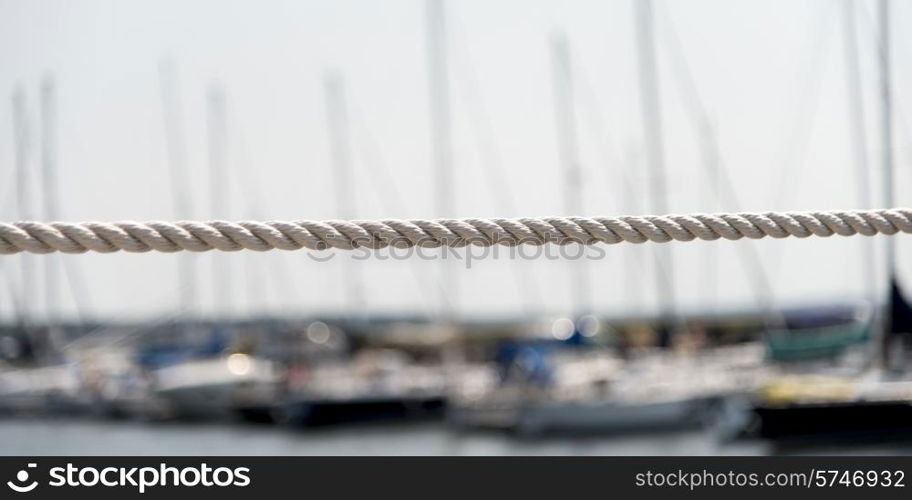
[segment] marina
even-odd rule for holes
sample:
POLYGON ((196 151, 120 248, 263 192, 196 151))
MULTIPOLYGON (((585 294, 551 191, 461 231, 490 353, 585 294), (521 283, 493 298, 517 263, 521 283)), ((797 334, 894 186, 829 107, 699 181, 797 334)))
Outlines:
MULTIPOLYGON (((576 323, 587 328, 563 332, 574 323, 556 319, 546 337, 518 322, 461 324, 462 336, 435 329, 431 323, 390 321, 374 333, 360 323, 321 321, 183 325, 125 326, 86 336, 74 325, 58 328, 76 337, 55 353, 57 364, 29 367, 28 358, 10 359, 0 375, 1 406, 8 423, 25 418, 51 421, 72 417, 84 422, 159 422, 162 426, 259 424, 283 428, 359 428, 364 425, 433 425, 434 431, 465 435, 499 433, 507 439, 544 439, 554 435, 624 437, 629 435, 672 434, 699 436, 720 446, 742 440, 784 440, 837 437, 859 438, 912 432, 905 423, 912 393, 903 371, 886 372, 866 362, 869 343, 864 335, 833 335, 827 328, 849 329, 868 320, 845 309, 799 310, 783 315, 791 333, 764 334, 763 317, 716 318, 717 324, 740 322, 741 335, 703 333, 685 343, 680 333, 674 349, 642 345, 643 324, 634 318, 615 323, 608 338, 601 327, 610 320, 590 318, 576 323), (460 362, 445 359, 455 338, 461 338, 460 362), (418 332, 426 332, 423 344, 409 340, 418 332), (123 338, 116 331, 143 332, 123 338), (251 342, 250 330, 256 332, 258 342, 251 342), (196 340, 186 344, 190 330, 196 340), (823 415, 846 415, 831 420, 823 415)), ((908 324, 912 310, 896 292, 892 326, 908 324)), ((1 338, 12 353, 30 351, 16 346, 24 342, 12 328, 1 338)))
MULTIPOLYGON (((41 73, 17 58, 0 84, 11 96, 0 147, 11 154, 0 163, 0 301, 0 454, 271 455, 667 455, 909 454, 912 450, 912 281, 904 257, 912 227, 912 210, 902 207, 909 153, 902 88, 908 88, 903 27, 912 11, 890 0, 831 0, 764 8, 696 5, 691 9, 658 0, 589 4, 480 7, 441 0, 397 0, 392 7, 291 5, 204 9, 146 5, 123 13, 95 4, 73 30, 94 35, 95 16, 123 16, 129 28, 103 45, 127 47, 92 64, 97 45, 79 45, 85 72, 44 49, 41 73), (169 34, 145 27, 144 9, 207 26, 208 39, 188 24, 169 34), (516 26, 518 38, 504 37, 501 26, 516 26)), ((47 15, 25 7, 21 14, 41 21, 47 15)))

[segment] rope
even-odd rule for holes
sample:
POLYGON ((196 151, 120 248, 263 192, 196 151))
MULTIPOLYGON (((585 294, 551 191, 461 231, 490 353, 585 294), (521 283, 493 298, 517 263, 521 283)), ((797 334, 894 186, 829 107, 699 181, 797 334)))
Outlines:
POLYGON ((783 212, 603 217, 561 217, 497 219, 338 221, 257 222, 253 221, 165 222, 118 222, 50 223, 32 222, 0 223, 0 254, 63 252, 67 253, 100 252, 175 252, 179 251, 298 250, 304 248, 313 250, 366 248, 451 247, 558 243, 606 244, 707 240, 728 240, 842 235, 841 236, 912 233, 912 210, 903 208, 872 210, 850 210, 815 212, 783 212))

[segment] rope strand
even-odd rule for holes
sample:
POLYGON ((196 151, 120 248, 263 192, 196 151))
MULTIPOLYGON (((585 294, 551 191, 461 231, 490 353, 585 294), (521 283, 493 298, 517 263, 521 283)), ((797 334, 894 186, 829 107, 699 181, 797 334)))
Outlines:
POLYGON ((404 248, 415 246, 430 248, 445 246, 450 247, 533 244, 608 244, 728 239, 728 240, 842 235, 841 236, 912 233, 912 210, 904 208, 799 212, 736 213, 651 216, 521 218, 517 219, 464 219, 412 220, 259 222, 251 221, 114 222, 54 223, 32 222, 0 223, 0 254, 34 253, 135 252, 209 251, 330 249, 350 250, 356 248, 380 249, 389 246, 404 248))

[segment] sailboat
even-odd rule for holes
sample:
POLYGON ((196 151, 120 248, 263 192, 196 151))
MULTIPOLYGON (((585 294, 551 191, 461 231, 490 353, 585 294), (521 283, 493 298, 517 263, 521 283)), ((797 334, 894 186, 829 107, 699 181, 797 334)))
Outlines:
MULTIPOLYGON (((87 413, 97 416, 123 416, 144 413, 148 394, 144 386, 137 366, 132 362, 130 350, 109 342, 117 335, 110 326, 91 326, 86 320, 91 298, 79 266, 73 261, 52 258, 45 261, 45 304, 47 319, 48 354, 44 357, 58 364, 41 367, 53 378, 70 377, 76 388, 57 392, 63 394, 46 404, 51 410, 68 414, 87 413), (73 301, 76 307, 78 322, 70 325, 63 322, 59 309, 61 277, 65 277, 73 301)), ((49 73, 41 79, 41 146, 40 151, 44 216, 46 220, 59 220, 61 216, 61 201, 58 183, 57 126, 57 95, 55 78, 49 73)))
MULTIPOLYGON (((507 428, 522 434, 536 434, 555 431, 590 432, 611 432, 698 427, 724 394, 730 394, 744 384, 744 377, 755 373, 761 358, 755 345, 733 346, 691 356, 678 356, 664 349, 649 350, 629 359, 621 359, 612 351, 589 345, 588 339, 597 328, 590 325, 596 318, 583 316, 574 321, 563 317, 552 325, 553 340, 516 341, 500 349, 501 380, 499 385, 461 403, 456 423, 463 425, 507 428)), ((578 171, 569 51, 565 39, 560 37, 554 40, 554 78, 561 156, 568 171, 568 199, 578 200, 578 171)), ((643 100, 648 116, 646 133, 653 153, 650 166, 662 177, 661 142, 655 92, 647 92, 643 100)), ((645 87, 656 90, 651 41, 651 12, 646 2, 638 4, 643 37, 641 42, 645 87)), ((671 310, 674 300, 666 275, 658 274, 663 309, 658 328, 660 337, 669 337, 671 310)), ((585 279, 574 282, 578 312, 585 286, 585 279)), ((657 188, 656 198, 664 198, 663 189, 657 188)), ((567 211, 578 212, 575 206, 567 211)))
MULTIPOLYGON (((816 369, 811 374, 786 374, 761 385, 746 406, 747 417, 742 417, 742 431, 771 439, 843 435, 855 436, 900 432, 912 432, 912 379, 907 374, 908 354, 908 337, 912 331, 912 308, 906 298, 895 270, 895 237, 886 241, 889 288, 878 322, 872 316, 857 322, 802 331, 774 332, 769 337, 769 351, 773 359, 809 362, 835 360, 854 346, 867 347, 869 365, 859 374, 857 369, 840 370, 840 365, 834 364, 822 372, 816 369)), ((881 56, 882 135, 884 158, 884 194, 886 206, 892 206, 892 121, 889 50, 889 0, 880 0, 881 39, 880 44, 881 56)), ((810 368, 820 368, 818 363, 810 368)))
POLYGON ((836 361, 854 349, 862 350, 873 340, 874 318, 871 308, 862 307, 844 312, 813 309, 798 311, 790 315, 785 315, 785 328, 768 330, 763 334, 770 361, 788 363, 821 360, 836 361))
MULTIPOLYGON (((312 322, 307 329, 307 345, 325 350, 322 356, 309 356, 295 361, 289 370, 291 376, 286 377, 283 395, 277 405, 276 414, 279 420, 290 424, 310 426, 374 420, 405 419, 435 415, 443 408, 445 387, 441 369, 435 365, 424 365, 414 362, 406 350, 391 347, 364 347, 350 354, 348 335, 359 330, 375 335, 380 333, 376 325, 370 325, 365 315, 364 281, 356 262, 344 262, 347 284, 346 297, 351 320, 331 326, 321 321, 312 322)), ((349 112, 343 79, 339 73, 327 73, 324 81, 327 118, 338 213, 341 219, 353 219, 355 215, 355 197, 350 193, 354 176, 349 125, 349 112)), ((425 339, 433 332, 424 331, 425 339)))
POLYGON ((438 416, 444 408, 444 376, 438 364, 416 362, 408 352, 402 349, 373 347, 361 349, 353 354, 348 352, 344 333, 341 328, 315 320, 308 327, 308 340, 313 350, 306 361, 289 369, 284 395, 276 412, 277 419, 282 422, 302 426, 318 426, 370 421, 410 420, 438 416))
MULTIPOLYGON (((16 299, 19 318, 18 333, 3 337, 7 358, 0 368, 0 411, 38 413, 53 412, 80 412, 87 407, 78 374, 73 365, 65 360, 58 347, 64 332, 57 330, 61 324, 37 325, 35 319, 35 262, 26 258, 22 263, 22 280, 16 299)), ((35 178, 31 156, 31 129, 24 88, 18 87, 14 90, 12 100, 17 204, 20 218, 27 219, 32 212, 31 179, 35 178)), ((41 98, 42 119, 41 139, 46 201, 50 203, 56 202, 55 193, 47 184, 53 180, 49 167, 53 125, 53 88, 50 77, 42 81, 41 98)))
MULTIPOLYGON (((778 438, 843 435, 912 431, 912 380, 900 371, 876 367, 859 375, 817 374, 783 376, 763 385, 755 396, 752 409, 754 421, 750 423, 751 431, 764 438, 778 438)), ((890 311, 884 339, 893 347, 887 351, 891 359, 905 359, 907 355, 904 339, 912 332, 912 309, 895 278, 891 283, 888 307, 890 311)), ((839 344, 840 337, 836 337, 829 345, 839 344)))
POLYGON ((166 404, 165 415, 184 419, 241 418, 252 420, 269 420, 272 409, 271 405, 278 391, 279 369, 274 363, 243 352, 233 352, 229 354, 222 352, 217 355, 196 358, 157 368, 154 373, 154 394, 166 404))
MULTIPOLYGON (((235 325, 219 317, 209 324, 190 321, 189 315, 196 301, 192 265, 185 260, 179 261, 186 267, 181 274, 184 312, 173 330, 159 335, 138 350, 139 362, 150 374, 153 395, 166 409, 163 413, 168 416, 188 419, 241 417, 258 420, 268 419, 278 390, 279 370, 274 362, 256 355, 255 350, 239 341, 235 325)), ((225 196, 227 189, 227 121, 224 90, 219 86, 209 88, 207 103, 213 213, 215 217, 223 217, 226 209, 225 196)), ((182 184, 179 179, 184 173, 183 145, 172 72, 164 65, 162 71, 162 89, 170 156, 176 184, 182 184)), ((214 295, 221 308, 229 305, 230 292, 229 273, 217 272, 214 295)), ((187 210, 190 201, 183 196, 186 186, 181 186, 176 197, 178 210, 187 210)))
MULTIPOLYGON (((792 314, 784 327, 766 332, 765 338, 770 359, 775 362, 797 362, 817 360, 837 360, 853 350, 863 349, 874 340, 877 318, 873 307, 876 302, 876 259, 873 240, 863 241, 863 269, 867 304, 844 317, 824 311, 805 311, 801 314, 792 314)), ((870 170, 868 164, 864 112, 856 28, 856 2, 843 0, 843 32, 847 81, 846 85, 853 159, 858 172, 859 200, 863 208, 870 208, 870 170)), ((891 302, 895 300, 902 301, 901 294, 890 297, 891 302)))

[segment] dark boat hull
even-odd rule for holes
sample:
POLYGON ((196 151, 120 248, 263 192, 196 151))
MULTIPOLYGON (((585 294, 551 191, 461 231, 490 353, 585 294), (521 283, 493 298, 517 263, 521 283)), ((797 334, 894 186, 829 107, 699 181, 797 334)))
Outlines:
POLYGON ((760 437, 771 439, 779 439, 821 436, 839 436, 866 435, 886 433, 912 433, 912 404, 904 401, 887 401, 883 402, 856 402, 833 404, 777 406, 764 406, 753 408, 758 420, 758 433, 760 437))
POLYGON ((289 424, 307 426, 320 426, 349 423, 379 421, 413 420, 417 419, 442 418, 446 404, 445 397, 429 397, 427 398, 388 398, 344 400, 310 400, 292 401, 282 406, 283 420, 289 424))

